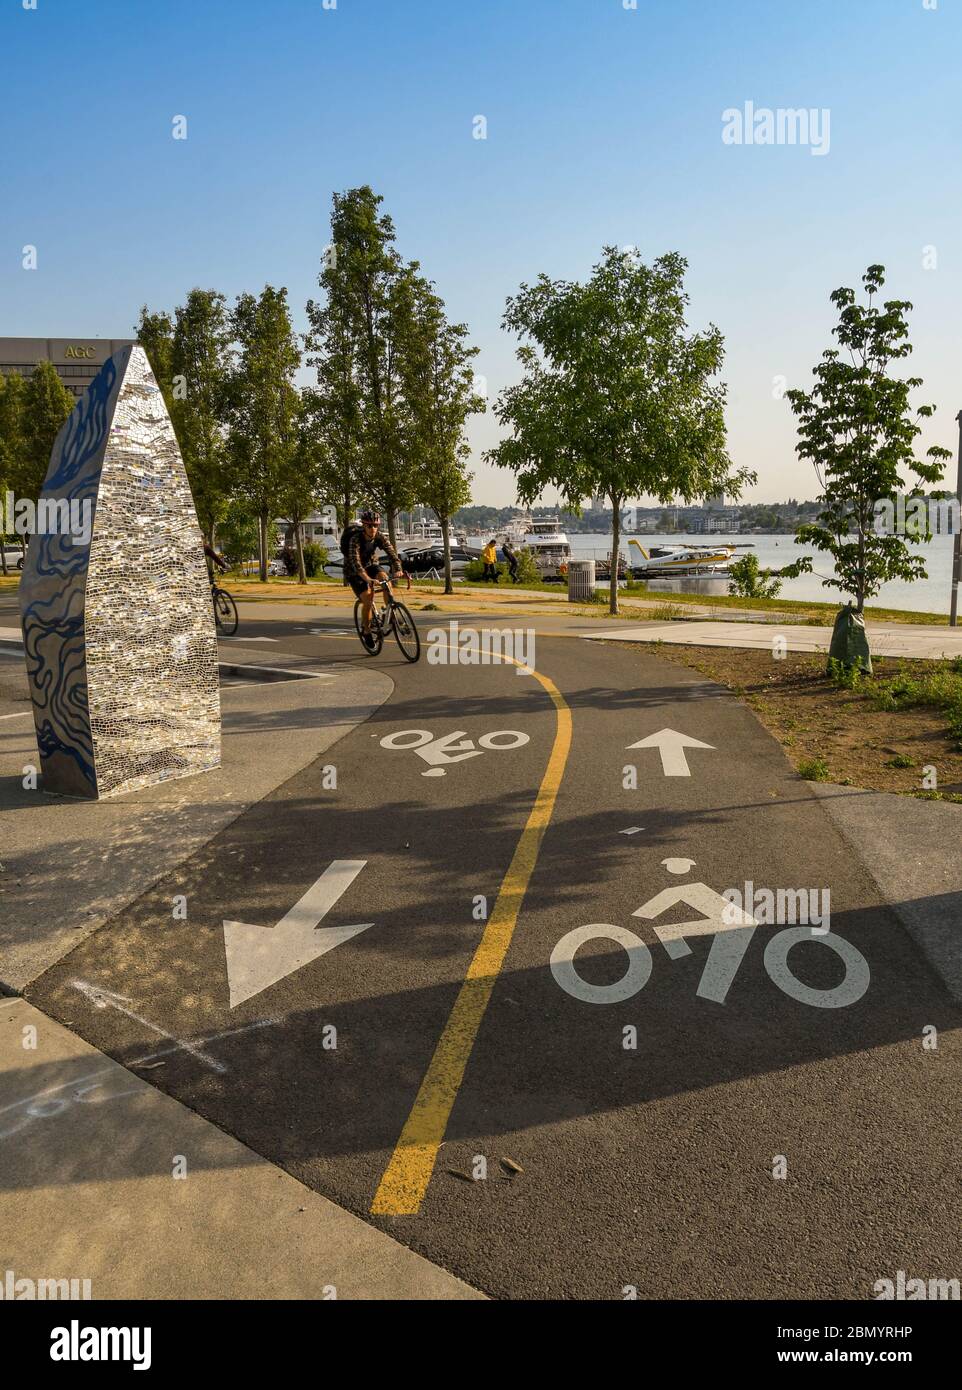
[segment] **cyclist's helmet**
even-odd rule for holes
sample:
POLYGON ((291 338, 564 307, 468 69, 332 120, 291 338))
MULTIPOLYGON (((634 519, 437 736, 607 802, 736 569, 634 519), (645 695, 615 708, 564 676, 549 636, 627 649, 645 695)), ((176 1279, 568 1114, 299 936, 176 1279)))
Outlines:
POLYGON ((361 512, 360 517, 362 524, 380 524, 380 513, 371 509, 367 509, 361 512))

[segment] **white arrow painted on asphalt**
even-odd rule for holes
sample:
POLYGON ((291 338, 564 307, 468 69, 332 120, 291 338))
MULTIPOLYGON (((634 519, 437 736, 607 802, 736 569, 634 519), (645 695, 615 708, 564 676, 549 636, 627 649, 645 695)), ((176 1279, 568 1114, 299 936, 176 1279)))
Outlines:
POLYGON ((335 860, 286 915, 272 929, 229 921, 223 922, 231 1009, 373 925, 369 923, 318 929, 320 923, 353 882, 368 861, 335 860))
POLYGON ((657 747, 661 756, 664 775, 690 777, 691 773, 684 750, 688 748, 715 749, 713 746, 676 731, 666 728, 627 747, 631 749, 657 747))

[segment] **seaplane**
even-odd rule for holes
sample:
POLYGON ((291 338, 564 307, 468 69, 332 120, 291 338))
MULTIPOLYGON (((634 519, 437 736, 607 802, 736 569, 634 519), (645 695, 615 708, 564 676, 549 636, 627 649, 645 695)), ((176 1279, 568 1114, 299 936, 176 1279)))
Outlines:
POLYGON ((673 576, 724 576, 728 571, 738 549, 753 548, 749 545, 720 544, 710 545, 660 545, 645 549, 637 539, 631 538, 628 543, 633 555, 632 575, 636 578, 660 578, 673 576))

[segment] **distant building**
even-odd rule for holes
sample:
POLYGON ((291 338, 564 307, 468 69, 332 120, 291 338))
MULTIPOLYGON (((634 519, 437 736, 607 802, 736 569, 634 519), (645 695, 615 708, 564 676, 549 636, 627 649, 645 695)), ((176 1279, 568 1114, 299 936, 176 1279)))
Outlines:
POLYGON ((705 506, 710 510, 720 510, 725 509, 726 504, 724 491, 705 499, 705 506))
POLYGON ((131 345, 134 340, 109 340, 76 338, 54 339, 24 338, 0 338, 0 374, 7 376, 15 372, 29 378, 40 361, 50 361, 67 390, 79 398, 96 376, 107 359, 122 348, 131 345))

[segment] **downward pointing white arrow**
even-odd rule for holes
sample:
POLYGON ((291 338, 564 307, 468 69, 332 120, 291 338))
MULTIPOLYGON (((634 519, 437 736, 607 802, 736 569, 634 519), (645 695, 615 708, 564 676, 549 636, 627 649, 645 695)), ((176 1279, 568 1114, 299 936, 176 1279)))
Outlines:
POLYGON ((258 993, 374 924, 368 923, 318 929, 321 921, 358 876, 366 861, 335 860, 286 915, 272 929, 229 921, 223 922, 231 1009, 258 993))
POLYGON ((684 748, 714 749, 713 746, 676 731, 666 728, 627 747, 631 749, 657 747, 660 751, 664 776, 682 776, 687 777, 691 775, 684 748))

